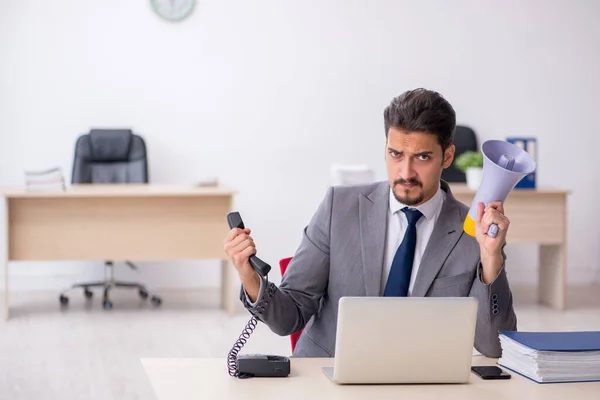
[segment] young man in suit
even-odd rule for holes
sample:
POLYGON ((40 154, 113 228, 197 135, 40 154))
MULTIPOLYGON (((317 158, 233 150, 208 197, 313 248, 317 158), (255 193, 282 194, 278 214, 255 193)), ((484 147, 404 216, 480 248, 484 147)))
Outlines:
POLYGON ((498 330, 516 330, 516 320, 511 293, 506 275, 504 245, 509 222, 500 203, 479 204, 475 238, 463 233, 463 222, 469 208, 454 198, 447 183, 441 179, 442 171, 453 163, 455 147, 452 143, 456 123, 454 108, 438 93, 421 88, 406 92, 394 99, 384 112, 384 121, 386 141, 385 152, 388 181, 362 185, 330 188, 305 230, 301 243, 279 287, 265 281, 255 273, 247 259, 257 251, 248 230, 233 229, 225 239, 224 247, 238 272, 242 283, 240 298, 247 309, 279 335, 288 335, 303 328, 294 352, 297 357, 334 357, 338 303, 342 296, 411 296, 476 297, 479 303, 474 348, 487 357, 501 357, 498 330), (500 231, 494 239, 487 235, 488 227, 494 223, 498 225, 500 231), (262 307, 261 299, 270 297, 267 307, 262 307))

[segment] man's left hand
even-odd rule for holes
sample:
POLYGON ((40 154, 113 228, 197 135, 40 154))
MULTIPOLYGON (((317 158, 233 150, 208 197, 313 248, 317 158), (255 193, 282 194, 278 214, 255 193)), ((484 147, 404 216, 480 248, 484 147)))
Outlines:
POLYGON ((475 226, 476 238, 480 247, 481 259, 483 270, 483 281, 487 284, 493 281, 501 270, 503 262, 502 249, 505 243, 507 232, 510 222, 504 214, 503 206, 501 202, 491 202, 486 205, 480 202, 478 206, 477 220, 475 226), (495 238, 490 237, 488 234, 489 229, 492 224, 498 225, 498 232, 495 238))

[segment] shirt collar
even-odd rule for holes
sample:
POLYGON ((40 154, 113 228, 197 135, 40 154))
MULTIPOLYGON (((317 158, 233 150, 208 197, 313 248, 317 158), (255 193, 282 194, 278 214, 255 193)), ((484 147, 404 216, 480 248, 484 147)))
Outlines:
MULTIPOLYGON (((432 198, 425 202, 417 206, 409 206, 408 207, 412 208, 417 209, 422 213, 425 218, 429 220, 435 217, 437 211, 441 208, 444 198, 444 194, 440 184, 436 192, 432 198)), ((389 204, 391 213, 395 214, 401 210, 401 209, 408 206, 399 202, 394 196, 392 188, 390 187, 389 195, 390 199, 389 204)))

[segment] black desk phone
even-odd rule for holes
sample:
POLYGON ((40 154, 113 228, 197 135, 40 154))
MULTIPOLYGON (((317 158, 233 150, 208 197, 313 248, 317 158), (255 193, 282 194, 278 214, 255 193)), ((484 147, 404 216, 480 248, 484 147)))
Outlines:
MULTIPOLYGON (((230 376, 241 378, 260 377, 287 377, 290 373, 290 361, 287 357, 272 355, 248 354, 238 356, 239 351, 241 350, 258 323, 257 317, 253 315, 227 356, 228 368, 230 376)), ((271 269, 271 266, 260 259, 255 255, 250 255, 249 260, 250 264, 259 275, 267 280, 263 295, 256 308, 258 312, 264 310, 273 294, 274 286, 268 284, 268 280, 267 276, 271 269)), ((227 214, 227 219, 230 229, 237 228, 244 229, 245 227, 239 212, 231 212, 227 214)))

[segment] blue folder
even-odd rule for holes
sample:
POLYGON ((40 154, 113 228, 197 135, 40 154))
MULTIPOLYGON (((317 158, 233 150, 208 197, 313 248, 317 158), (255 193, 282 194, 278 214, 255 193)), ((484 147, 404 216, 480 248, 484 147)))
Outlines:
MULTIPOLYGON (((531 332, 499 331, 502 335, 537 351, 562 352, 577 352, 600 351, 600 331, 551 332, 531 332)), ((588 382, 594 382, 598 380, 568 380, 546 381, 538 381, 506 366, 499 362, 503 367, 537 383, 565 383, 588 382)))
POLYGON ((501 331, 500 333, 511 339, 535 350, 542 351, 562 351, 569 352, 592 351, 600 351, 600 331, 555 332, 529 332, 501 331))

